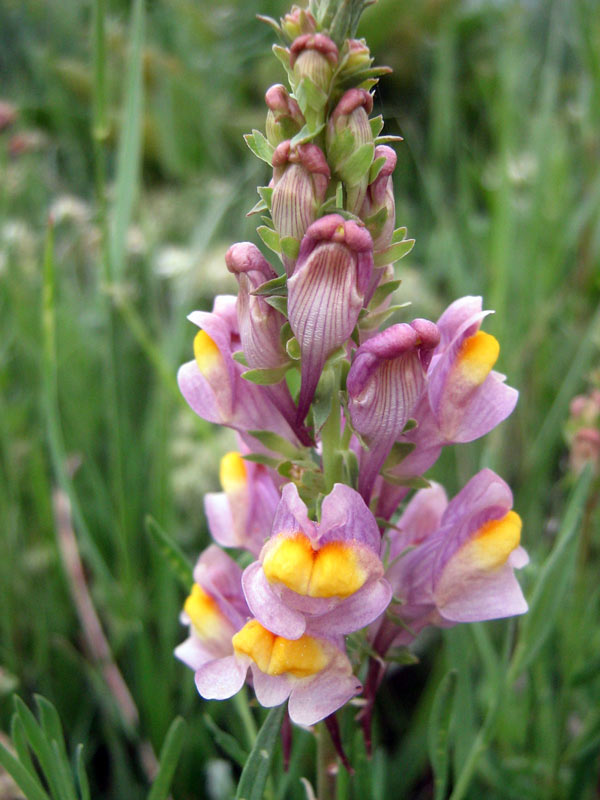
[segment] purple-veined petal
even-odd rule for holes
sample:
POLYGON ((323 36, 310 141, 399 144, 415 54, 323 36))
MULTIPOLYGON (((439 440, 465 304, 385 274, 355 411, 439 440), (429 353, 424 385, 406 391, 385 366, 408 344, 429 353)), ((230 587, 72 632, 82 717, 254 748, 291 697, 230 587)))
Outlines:
POLYGON ((513 571, 513 566, 507 563, 493 574, 465 569, 464 565, 451 561, 442 576, 437 586, 435 595, 437 608, 444 618, 453 622, 469 622, 503 618, 525 613, 529 608, 513 571))
POLYGON ((298 407, 298 421, 303 420, 312 401, 321 372, 328 357, 349 338, 357 322, 373 267, 372 242, 368 231, 353 221, 345 221, 340 215, 332 214, 317 220, 307 231, 302 241, 295 272, 288 282, 288 307, 289 321, 300 348, 302 357, 301 368, 302 379, 298 407))
POLYGON ((319 544, 322 545, 330 541, 351 541, 365 545, 379 555, 381 543, 377 524, 371 512, 360 495, 356 491, 345 485, 337 483, 323 501, 321 512, 321 522, 319 528, 319 544))
POLYGON ((194 670, 199 669, 202 665, 215 658, 215 652, 211 649, 205 646, 199 638, 195 636, 190 636, 174 649, 174 655, 187 666, 194 670))
POLYGON ((352 673, 352 668, 345 654, 340 652, 329 667, 310 680, 299 681, 293 688, 289 699, 288 710, 290 717, 295 724, 310 726, 330 715, 362 691, 362 684, 352 673))
POLYGON ((301 531, 312 541, 316 541, 318 534, 316 525, 308 517, 306 505, 300 498, 297 487, 294 483, 287 483, 282 490, 281 499, 276 511, 272 530, 274 534, 282 532, 294 532, 301 531))
POLYGON ((480 388, 473 396, 465 408, 453 438, 455 443, 469 442, 477 439, 487 434, 508 417, 515 408, 519 394, 517 390, 504 383, 505 377, 496 371, 492 371, 480 388))

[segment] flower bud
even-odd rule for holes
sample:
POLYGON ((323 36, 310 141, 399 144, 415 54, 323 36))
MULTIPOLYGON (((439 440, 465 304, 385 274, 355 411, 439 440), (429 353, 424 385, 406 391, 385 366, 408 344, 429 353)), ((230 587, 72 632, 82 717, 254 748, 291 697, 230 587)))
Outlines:
POLYGON ((330 38, 323 34, 307 34, 297 37, 290 48, 290 66, 293 72, 295 86, 299 86, 304 78, 309 78, 312 83, 326 94, 328 94, 332 76, 338 61, 338 49, 336 45, 330 38))
POLYGON ((411 416, 425 385, 425 372, 435 348, 439 342, 439 331, 434 323, 421 319, 417 319, 410 323, 396 324, 370 339, 358 349, 348 375, 347 384, 349 399, 349 409, 353 427, 364 439, 370 450, 362 454, 359 490, 367 503, 377 475, 393 445, 411 416))
POLYGON ((285 33, 292 41, 298 37, 307 34, 313 34, 316 30, 316 20, 310 11, 303 9, 296 5, 294 5, 289 13, 280 19, 281 27, 285 33))
POLYGON ((349 39, 347 42, 348 55, 343 68, 343 72, 345 75, 369 68, 371 64, 372 60, 369 49, 364 39, 349 39))
POLYGON ((286 320, 281 313, 267 303, 263 297, 250 294, 262 284, 278 276, 256 246, 248 241, 232 245, 226 253, 225 259, 228 270, 234 274, 238 282, 237 312, 242 348, 249 368, 277 368, 287 363, 288 357, 280 340, 280 330, 286 320))
MULTIPOLYGON (((276 148, 272 161, 274 170, 273 179, 274 187, 271 204, 272 219, 281 239, 292 237, 300 241, 310 224, 315 220, 318 209, 324 200, 330 177, 330 171, 323 153, 316 144, 308 144, 291 147, 289 141, 284 141, 276 148)), ((282 258, 288 274, 293 272, 296 259, 284 254, 282 258)))
POLYGON ((395 151, 386 145, 380 145, 375 148, 374 159, 385 158, 385 162, 374 181, 368 185, 363 204, 360 211, 360 217, 365 220, 379 214, 382 218, 369 227, 373 239, 374 251, 376 253, 387 248, 391 242, 395 221, 395 201, 392 174, 396 166, 397 158, 395 151))
POLYGON ((329 119, 326 136, 327 156, 334 171, 346 185, 347 193, 347 209, 353 213, 358 214, 364 200, 368 183, 368 176, 374 153, 373 135, 369 121, 369 116, 373 107, 373 97, 364 89, 352 88, 344 94, 329 119), (364 158, 357 160, 356 154, 363 147, 364 158))
POLYGON ((328 357, 349 338, 356 324, 373 269, 372 240, 366 228, 337 214, 332 214, 321 218, 312 224, 303 238, 295 272, 288 282, 288 307, 289 321, 301 349, 301 387, 298 405, 298 419, 303 421, 313 398, 323 366, 328 357))
POLYGON ((286 88, 280 84, 276 84, 268 89, 265 96, 265 100, 268 110, 266 121, 266 136, 272 146, 277 147, 282 141, 292 138, 302 127, 304 123, 304 118, 297 103, 289 94, 286 88))

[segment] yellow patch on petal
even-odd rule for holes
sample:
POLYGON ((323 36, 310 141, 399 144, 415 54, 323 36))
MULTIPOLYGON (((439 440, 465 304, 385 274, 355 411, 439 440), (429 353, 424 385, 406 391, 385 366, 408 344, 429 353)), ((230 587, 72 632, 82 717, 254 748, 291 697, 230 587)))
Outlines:
POLYGON ((489 374, 497 360, 500 349, 499 343, 495 337, 482 331, 478 332, 464 341, 461 346, 458 355, 457 365, 463 375, 470 384, 474 386, 481 385, 489 374))
POLYGON ((247 483, 247 472, 246 463, 239 452, 229 452, 222 457, 220 464, 220 481, 224 491, 227 493, 232 493, 245 487, 247 483))
POLYGON ((368 575, 359 562, 356 551, 349 545, 341 542, 331 542, 318 549, 313 549, 311 542, 304 534, 298 533, 293 536, 279 535, 263 559, 263 569, 269 582, 277 582, 302 595, 316 598, 347 597, 359 590, 366 582, 368 575))
POLYGON ((324 669, 330 660, 321 643, 312 637, 305 635, 296 640, 289 640, 271 633, 255 619, 249 621, 232 639, 234 649, 237 653, 249 656, 257 665, 262 672, 273 676, 288 674, 301 678, 310 676, 324 669))
POLYGON ((515 511, 509 511, 502 519, 489 521, 481 527, 474 538, 467 547, 472 548, 473 555, 480 568, 488 570, 496 569, 505 564, 510 554, 520 543, 522 524, 520 516, 515 511))
POLYGON ((186 600, 184 606, 184 610, 190 619, 193 627, 198 636, 203 639, 216 639, 221 633, 224 625, 230 624, 222 614, 216 601, 197 584, 193 584, 191 593, 186 600))
POLYGON ((217 367, 222 359, 219 349, 213 339, 204 331, 200 330, 196 335, 194 339, 194 354, 197 365, 201 373, 205 375, 213 370, 217 367))

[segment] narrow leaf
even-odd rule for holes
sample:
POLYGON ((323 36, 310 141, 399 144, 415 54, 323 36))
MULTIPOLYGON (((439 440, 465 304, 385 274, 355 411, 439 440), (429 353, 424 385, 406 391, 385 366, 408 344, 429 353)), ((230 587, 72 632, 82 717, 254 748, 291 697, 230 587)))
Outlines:
POLYGON ((287 275, 282 275, 262 284, 250 294, 257 296, 265 296, 278 295, 283 296, 287 295, 287 275))
POLYGON ((383 466, 383 470, 386 471, 391 469, 398 464, 414 451, 416 444, 412 442, 398 442, 400 441, 394 443, 390 452, 383 466))
POLYGON ((270 711, 257 736, 256 741, 241 775, 236 794, 236 800, 262 800, 265 787, 267 781, 275 747, 275 743, 280 730, 285 710, 285 704, 274 708, 270 711))
POLYGON ((267 448, 275 452, 281 453, 291 459, 302 458, 302 452, 287 440, 275 433, 268 431, 254 430, 247 432, 259 441, 267 448))
POLYGON ((193 566, 175 541, 159 524, 152 516, 147 515, 145 521, 145 527, 147 532, 171 568, 173 573, 187 593, 193 584, 193 566))
POLYGON ((258 193, 269 210, 270 212, 273 191, 273 187, 263 186, 257 188, 258 193))
POLYGON ((284 255, 292 259, 296 259, 299 253, 300 243, 298 239, 292 236, 283 237, 280 241, 281 249, 284 255))
POLYGON ((308 125, 304 125, 299 132, 295 134, 291 140, 291 147, 295 147, 309 142, 318 136, 325 127, 325 122, 315 127, 309 127, 308 125))
POLYGON ((369 184, 373 183, 376 179, 381 171, 387 160, 385 156, 381 156, 373 161, 370 168, 369 175, 369 184))
POLYGON ((64 796, 59 772, 56 765, 53 749, 31 711, 19 697, 15 695, 14 702, 16 711, 24 727, 30 746, 38 760, 43 773, 48 783, 52 795, 60 798, 64 796))
POLYGON ((385 250, 379 252, 374 255, 374 263, 375 267, 381 267, 395 262, 407 255, 412 250, 415 243, 415 239, 409 239, 393 244, 385 250))
POLYGON ((186 731, 186 724, 182 717, 177 716, 172 722, 167 733, 161 750, 159 762, 160 765, 155 779, 149 792, 147 800, 167 800, 171 784, 183 745, 186 731))
POLYGON ((373 118, 369 120, 373 137, 375 138, 379 136, 384 126, 384 123, 382 115, 377 115, 379 116, 373 118))
MULTIPOLYGON (((22 764, 39 783, 38 777, 30 755, 26 734, 22 721, 16 712, 12 715, 11 722, 11 739, 18 758, 22 764)), ((41 790, 41 784, 39 784, 41 790)))
POLYGON ((369 308, 375 309, 382 304, 383 301, 400 286, 402 280, 392 280, 394 281, 389 281, 379 286, 374 293, 372 298, 369 304, 369 308))
POLYGON ((260 368, 248 370, 242 373, 241 377, 250 382, 259 385, 271 385, 279 383, 284 379, 288 366, 288 365, 283 366, 283 367, 271 369, 262 369, 260 368))
POLYGON ((358 148, 347 160, 340 169, 340 173, 347 185, 353 186, 359 183, 363 177, 369 170, 373 161, 374 149, 373 143, 365 143, 358 148))
POLYGON ((277 469, 280 463, 280 459, 275 458, 261 454, 253 453, 243 455, 244 459, 253 463, 263 464, 264 465, 272 468, 277 469))
POLYGON ((274 149, 263 134, 258 129, 253 129, 252 133, 244 135, 244 140, 252 152, 260 159, 264 161, 271 166, 274 149))
POLYGON ((281 313, 287 320, 288 314, 288 304, 287 297, 273 295, 265 298, 265 302, 281 313))

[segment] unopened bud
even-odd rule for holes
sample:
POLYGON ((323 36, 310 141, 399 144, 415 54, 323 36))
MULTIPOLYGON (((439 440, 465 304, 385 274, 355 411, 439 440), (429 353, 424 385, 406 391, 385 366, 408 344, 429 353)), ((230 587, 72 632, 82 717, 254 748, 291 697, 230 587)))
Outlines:
MULTIPOLYGON (((330 177, 330 171, 323 153, 317 145, 311 143, 292 147, 289 141, 284 141, 276 148, 272 162, 274 170, 273 180, 274 186, 271 204, 271 216, 281 240, 287 237, 293 237, 299 244, 307 228, 316 218, 317 211, 324 200, 330 177)), ((282 257, 288 274, 292 274, 296 259, 284 253, 282 257)))
POLYGON ((374 152, 373 135, 369 120, 373 105, 372 96, 364 89, 354 88, 347 91, 342 97, 329 120, 326 137, 328 159, 333 169, 345 184, 348 192, 348 210, 358 214, 363 202, 368 184, 368 175, 374 152), (364 158, 356 158, 357 151, 363 147, 364 158), (348 145, 348 132, 352 138, 352 145, 348 145))
POLYGON ((299 86, 304 78, 309 78, 313 84, 324 92, 328 93, 333 72, 338 62, 338 49, 335 43, 326 35, 318 33, 319 34, 306 34, 296 38, 290 49, 290 66, 293 71, 295 85, 299 86))
POLYGON ((316 21, 310 11, 303 9, 296 5, 294 5, 289 13, 280 19, 281 27, 291 41, 302 35, 315 33, 316 29, 316 21))
POLYGON ((281 142, 291 138, 304 126, 304 118, 298 104, 289 94, 286 88, 281 84, 276 84, 268 89, 265 96, 265 100, 268 110, 266 121, 266 129, 267 139, 276 148, 281 142))

